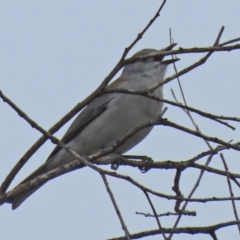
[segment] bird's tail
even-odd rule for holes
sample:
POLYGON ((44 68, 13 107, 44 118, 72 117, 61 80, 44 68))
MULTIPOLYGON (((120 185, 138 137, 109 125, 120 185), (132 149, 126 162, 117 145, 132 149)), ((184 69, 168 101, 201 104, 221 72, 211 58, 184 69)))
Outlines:
MULTIPOLYGON (((27 198, 42 186, 45 184, 43 182, 42 184, 34 188, 21 193, 20 193, 14 197, 10 197, 7 200, 8 203, 12 204, 12 208, 13 210, 20 206, 27 198)), ((46 173, 45 166, 45 164, 44 164, 41 166, 35 171, 31 174, 18 185, 23 184, 34 179, 39 176, 45 173, 46 173)))

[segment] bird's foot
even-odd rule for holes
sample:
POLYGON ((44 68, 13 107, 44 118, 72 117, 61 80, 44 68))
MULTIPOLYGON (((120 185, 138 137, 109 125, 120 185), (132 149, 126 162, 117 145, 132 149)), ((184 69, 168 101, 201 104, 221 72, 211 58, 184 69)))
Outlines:
POLYGON ((113 160, 112 164, 111 165, 111 169, 116 170, 117 170, 121 162, 122 156, 123 155, 117 154, 111 154, 111 156, 113 160))
POLYGON ((139 168, 139 169, 142 173, 146 173, 151 167, 154 161, 153 160, 153 159, 147 156, 142 156, 142 162, 144 162, 144 166, 137 167, 139 168))

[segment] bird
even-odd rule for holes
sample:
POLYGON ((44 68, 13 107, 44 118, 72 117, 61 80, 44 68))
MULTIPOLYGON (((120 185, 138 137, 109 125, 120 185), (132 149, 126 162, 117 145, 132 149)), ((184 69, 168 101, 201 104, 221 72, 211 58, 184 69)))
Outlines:
MULTIPOLYGON (((139 125, 155 119, 160 116, 163 108, 163 103, 140 95, 112 92, 97 97, 84 108, 72 123, 62 139, 65 144, 81 156, 87 156, 95 153, 107 147, 111 146, 114 142, 139 125)), ((131 62, 125 65, 119 78, 107 86, 107 89, 113 90, 116 89, 133 89, 137 91, 146 90, 164 81, 164 78, 168 65, 175 62, 180 59, 170 59, 164 61, 162 56, 158 56, 131 62)), ((56 146, 45 162, 18 185, 25 183, 62 165, 67 164, 74 160, 74 157, 60 147, 56 146)), ((123 154, 138 144, 149 134, 153 128, 152 126, 141 130, 127 140, 115 150, 114 154, 123 154)), ((7 200, 8 203, 12 204, 12 209, 18 208, 25 200, 45 183, 39 186, 21 193, 7 200)), ((139 51, 132 57, 143 56, 156 53, 159 50, 147 48, 139 51)), ((151 92, 155 97, 163 98, 163 87, 161 86, 151 92)), ((166 51, 170 50, 177 44, 172 44, 160 51, 166 51)))

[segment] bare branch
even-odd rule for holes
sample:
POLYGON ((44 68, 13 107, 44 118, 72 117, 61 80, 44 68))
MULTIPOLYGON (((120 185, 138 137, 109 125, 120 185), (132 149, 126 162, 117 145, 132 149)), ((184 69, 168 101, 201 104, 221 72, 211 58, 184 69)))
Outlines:
MULTIPOLYGON (((184 170, 188 168, 194 168, 204 170, 208 172, 220 175, 226 177, 226 172, 221 170, 217 169, 207 166, 194 163, 191 158, 190 160, 184 161, 169 161, 171 160, 165 161, 161 161, 157 162, 157 161, 148 162, 147 165, 148 169, 180 169, 184 170)), ((116 159, 114 156, 110 155, 111 156, 106 156, 93 161, 93 163, 97 164, 98 165, 110 165, 117 161, 118 165, 121 166, 127 166, 136 167, 140 169, 141 169, 147 164, 143 161, 135 161, 130 158, 130 160, 125 158, 127 157, 125 156, 116 156, 116 159)), ((233 180, 236 178, 240 178, 240 174, 234 173, 230 173, 229 171, 229 177, 233 180)), ((210 150, 208 155, 212 155, 211 153, 212 151, 210 150)), ((83 167, 85 165, 83 165, 79 167, 83 167)), ((146 156, 143 157, 146 158, 146 156)))
MULTIPOLYGON (((195 63, 184 69, 179 72, 171 77, 166 78, 163 82, 158 84, 150 89, 148 90, 152 91, 157 88, 164 85, 165 84, 171 81, 179 76, 180 76, 187 73, 188 72, 201 65, 204 64, 214 51, 213 50, 209 50, 209 51, 205 56, 195 63)), ((222 27, 219 32, 216 40, 213 47, 212 48, 216 47, 218 45, 219 41, 220 38, 224 29, 224 27, 222 27)), ((175 52, 169 55, 175 54, 175 52)), ((240 48, 240 45, 239 46, 240 48)))
MULTIPOLYGON (((179 213, 177 213, 165 212, 167 213, 157 214, 158 217, 171 216, 179 216, 179 213)), ((146 217, 155 217, 155 215, 149 213, 145 213, 137 212, 135 213, 139 215, 144 215, 146 217)), ((191 213, 187 212, 185 213, 181 213, 182 215, 189 216, 196 216, 196 211, 193 215, 192 211, 191 213)))
POLYGON ((103 180, 106 187, 107 191, 109 194, 110 198, 112 202, 118 217, 122 226, 122 228, 124 231, 127 239, 130 240, 131 240, 128 230, 125 224, 120 211, 115 200, 112 192, 109 186, 106 176, 103 174, 101 174, 101 176, 103 180))
MULTIPOLYGON (((237 44, 229 46, 222 46, 222 44, 220 44, 215 46, 201 47, 185 48, 179 47, 179 49, 178 50, 174 50, 164 51, 160 50, 157 52, 142 56, 136 56, 126 59, 124 62, 125 65, 136 61, 148 59, 148 58, 161 57, 172 55, 176 55, 194 53, 217 52, 227 52, 240 49, 240 44, 237 44)), ((234 40, 229 40, 228 43, 232 41, 236 41, 234 40)))
MULTIPOLYGON (((195 234, 205 234, 212 235, 212 233, 223 228, 240 224, 240 221, 231 221, 227 222, 210 226, 202 227, 189 227, 169 228, 163 228, 163 229, 165 233, 176 234, 181 234, 181 233, 194 235, 195 234)), ((161 234, 161 230, 157 229, 155 230, 146 231, 130 235, 131 239, 137 239, 145 237, 157 235, 161 234)), ((124 240, 124 237, 118 237, 116 238, 112 238, 107 240, 124 240)))
MULTIPOLYGON (((234 197, 234 193, 233 193, 230 179, 228 169, 228 167, 224 157, 223 153, 221 153, 220 156, 222 160, 226 173, 227 181, 229 189, 230 195, 232 197, 234 197)), ((239 219, 236 207, 234 200, 232 200, 232 204, 235 217, 238 222, 239 220, 239 219)), ((240 232, 240 223, 238 226, 239 234, 240 232)))
POLYGON ((160 119, 162 120, 158 123, 156 121, 156 125, 159 124, 160 125, 169 126, 180 130, 186 132, 190 134, 201 138, 208 141, 214 142, 218 144, 223 145, 236 150, 239 151, 240 151, 239 143, 238 142, 233 144, 231 144, 215 137, 210 137, 206 135, 196 131, 188 129, 189 128, 184 127, 169 121, 170 120, 164 119, 160 119))
POLYGON ((149 203, 151 207, 153 212, 159 228, 162 233, 163 236, 165 240, 167 240, 167 237, 166 237, 164 232, 160 223, 160 221, 157 215, 156 211, 152 202, 147 192, 145 190, 144 192, 145 196, 146 196, 149 203))
POLYGON ((121 58, 121 60, 124 60, 128 53, 132 48, 143 36, 150 27, 160 15, 160 13, 164 6, 166 2, 166 0, 163 0, 163 1, 153 18, 152 18, 146 26, 142 31, 142 32, 139 33, 134 41, 126 48, 125 49, 125 50, 121 58))
POLYGON ((235 117, 225 116, 215 115, 210 113, 204 112, 198 109, 188 106, 186 106, 178 102, 177 103, 166 99, 162 99, 155 96, 145 91, 139 91, 131 89, 106 89, 103 93, 103 94, 112 93, 123 93, 128 94, 145 96, 146 97, 157 101, 166 103, 171 105, 174 106, 185 109, 198 114, 202 116, 218 122, 227 126, 233 129, 236 129, 230 125, 229 124, 222 121, 217 120, 220 119, 233 121, 240 122, 240 118, 235 117))
MULTIPOLYGON (((199 185, 204 173, 204 170, 201 170, 200 174, 188 197, 191 198, 199 185)), ((214 46, 217 46, 219 43, 221 37, 224 30, 224 25, 220 30, 216 39, 214 43, 214 46)), ((191 112, 186 111, 187 115, 188 115, 192 122, 195 127, 196 131, 200 134, 202 134, 200 130, 192 117, 190 113, 191 112)), ((208 166, 210 163, 213 156, 214 155, 210 155, 207 160, 205 164, 205 166, 208 166)), ((184 100, 185 105, 187 105, 183 91, 181 87, 180 80, 178 79, 181 90, 182 96, 184 100)), ((178 224, 182 216, 183 215, 179 215, 173 227, 175 228, 178 224)), ((205 143, 206 143, 210 150, 213 150, 212 146, 210 144, 207 140, 208 139, 204 139, 205 143)), ((208 53, 202 60, 205 62, 212 53, 212 51, 208 53)), ((188 202, 185 202, 185 203, 181 210, 184 212, 187 206, 188 202)), ((216 238, 215 232, 211 230, 210 235, 214 238, 216 238)), ((173 238, 172 237, 172 234, 170 234, 169 239, 173 238)), ((177 75, 177 69, 175 68, 177 75)))

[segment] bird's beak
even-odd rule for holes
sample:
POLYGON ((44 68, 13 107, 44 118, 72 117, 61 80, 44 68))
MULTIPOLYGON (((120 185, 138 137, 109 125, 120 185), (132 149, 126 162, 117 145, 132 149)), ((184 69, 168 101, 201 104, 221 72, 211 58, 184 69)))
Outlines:
MULTIPOLYGON (((160 63, 163 64, 168 65, 173 63, 179 60, 181 60, 177 58, 175 59, 171 59, 163 61, 160 63)), ((163 51, 168 51, 173 49, 177 44, 178 43, 173 43, 163 49, 163 51)))
MULTIPOLYGON (((177 44, 178 43, 173 43, 168 46, 164 48, 159 50, 160 51, 169 51, 173 49, 177 44)), ((156 60, 154 61, 160 61, 158 62, 163 61, 161 63, 169 61, 170 60, 162 61, 164 57, 165 56, 159 56, 161 57, 157 57, 153 58, 156 60)), ((168 64, 173 63, 171 62, 167 63, 165 64, 168 64)))
POLYGON ((180 60, 181 59, 175 58, 177 59, 171 59, 162 61, 161 64, 168 65, 180 60))
POLYGON ((178 43, 173 43, 168 46, 160 50, 163 51, 168 51, 173 49, 177 44, 178 43))

